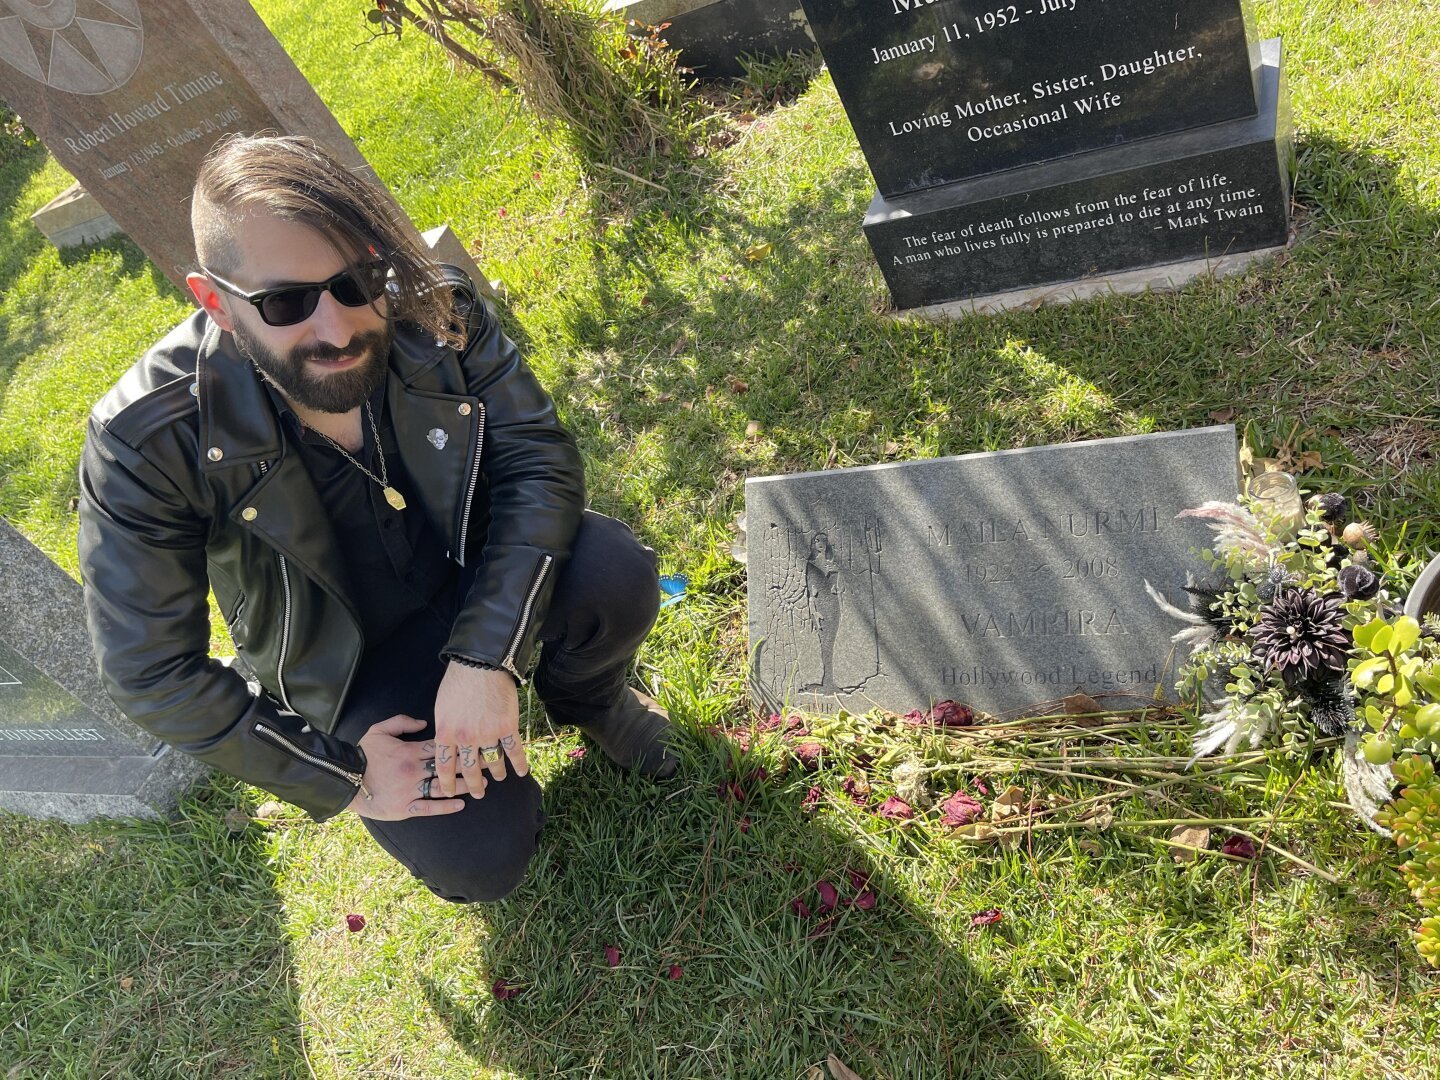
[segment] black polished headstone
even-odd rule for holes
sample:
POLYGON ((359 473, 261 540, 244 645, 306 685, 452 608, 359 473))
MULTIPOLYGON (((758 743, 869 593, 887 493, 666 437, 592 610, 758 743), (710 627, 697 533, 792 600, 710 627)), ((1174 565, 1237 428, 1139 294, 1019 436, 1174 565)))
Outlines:
POLYGON ((105 694, 96 670, 85 625, 80 586, 9 525, 0 520, 0 810, 77 822, 101 816, 156 817, 172 809, 179 794, 206 769, 199 762, 165 746, 124 718, 105 694))
POLYGON ((1265 43, 1259 116, 889 199, 876 195, 863 226, 898 308, 912 308, 1093 275, 1280 246, 1287 242, 1291 132, 1280 63, 1280 44, 1278 39, 1265 43))
POLYGON ((1255 114, 1254 57, 1243 0, 1019 0, 1014 4, 945 0, 804 0, 805 11, 881 193, 895 195, 1147 137, 1255 114))

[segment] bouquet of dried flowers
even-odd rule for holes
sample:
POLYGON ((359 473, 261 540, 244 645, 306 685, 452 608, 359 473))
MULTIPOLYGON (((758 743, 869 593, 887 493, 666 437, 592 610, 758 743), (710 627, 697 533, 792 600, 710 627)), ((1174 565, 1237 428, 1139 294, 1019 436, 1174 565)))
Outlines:
POLYGON ((1346 522, 1348 503, 1342 495, 1322 494, 1310 499, 1304 522, 1298 529, 1267 520, 1249 500, 1207 503, 1181 514, 1206 521, 1214 532, 1213 547, 1199 553, 1206 570, 1188 582, 1189 610, 1176 607, 1151 588, 1154 600, 1186 625, 1172 639, 1189 650, 1176 683, 1183 700, 1193 702, 1200 721, 1192 743, 1195 758, 1278 744, 1308 755, 1321 737, 1340 738, 1339 773, 1351 806, 1368 827, 1394 839, 1409 861, 1401 868, 1415 896, 1430 913, 1417 932, 1422 955, 1440 967, 1440 789, 1433 766, 1440 753, 1440 620, 1432 613, 1419 620, 1405 614, 1370 551, 1377 533, 1367 522, 1346 522))

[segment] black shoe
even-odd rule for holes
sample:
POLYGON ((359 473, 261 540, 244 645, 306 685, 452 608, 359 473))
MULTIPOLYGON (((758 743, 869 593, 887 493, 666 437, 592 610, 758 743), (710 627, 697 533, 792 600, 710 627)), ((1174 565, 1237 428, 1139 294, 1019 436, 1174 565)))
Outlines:
POLYGON ((668 713, 651 698, 641 692, 627 688, 626 696, 620 704, 591 722, 574 726, 596 743, 609 759, 624 769, 660 780, 671 778, 679 767, 679 758, 670 748, 676 730, 668 718, 668 713))

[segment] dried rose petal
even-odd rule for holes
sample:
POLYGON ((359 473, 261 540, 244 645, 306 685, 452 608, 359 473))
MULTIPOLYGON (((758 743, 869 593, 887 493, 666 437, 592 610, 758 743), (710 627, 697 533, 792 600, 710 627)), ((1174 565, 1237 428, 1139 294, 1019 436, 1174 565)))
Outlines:
POLYGON ((896 796, 891 796, 878 809, 879 815, 888 819, 897 820, 904 820, 913 819, 914 811, 910 804, 896 796))
POLYGON ((756 725, 758 730, 765 731, 771 731, 778 730, 784 723, 784 719, 780 713, 771 713, 767 718, 760 721, 756 725))
POLYGON ((812 811, 818 806, 823 796, 823 792, 821 788, 817 786, 811 786, 808 790, 806 795, 802 801, 801 806, 802 811, 812 811))
POLYGON ((614 945, 607 945, 604 950, 605 959, 607 964, 610 968, 614 968, 619 965, 621 957, 620 949, 614 945))
POLYGON ((931 718, 934 723, 943 727, 965 727, 974 724, 974 714, 972 709, 965 705, 951 700, 946 700, 936 704, 931 711, 931 718))
POLYGON ((752 743, 751 734, 747 731, 734 731, 730 736, 734 743, 742 753, 748 753, 751 748, 752 743))
POLYGON ((852 776, 847 776, 842 783, 842 790, 859 806, 868 808, 868 797, 870 790, 868 783, 862 779, 858 779, 852 776))
POLYGON ((824 751, 823 745, 816 742, 805 742, 797 745, 794 749, 795 757, 807 771, 813 771, 819 767, 824 751))
POLYGON ((803 919, 808 919, 812 917, 812 913, 810 908, 801 897, 794 897, 790 905, 793 913, 803 919))
POLYGON ((946 800, 941 806, 943 824, 953 827, 965 826, 985 817, 984 805, 966 793, 957 791, 946 800))
POLYGON ((786 733, 792 735, 807 734, 804 724, 804 718, 798 714, 792 713, 786 718, 785 729, 786 733))
POLYGON ((576 747, 568 751, 568 757, 573 760, 577 760, 585 757, 587 752, 585 747, 576 747))
POLYGON ((1238 835, 1231 835, 1222 845, 1220 850, 1223 854, 1244 859, 1254 859, 1257 855, 1257 849, 1253 841, 1247 837, 1238 835))
POLYGON ((871 910, 876 906, 877 900, 877 894, 872 890, 866 889, 853 899, 851 902, 854 906, 862 910, 871 910))
POLYGON ((1001 921, 1004 913, 998 908, 989 908, 971 916, 971 925, 976 928, 990 925, 1001 921))
POLYGON ((982 777, 976 777, 973 781, 975 788, 983 795, 988 796, 992 794, 991 790, 982 777))
POLYGON ((814 928, 807 935, 807 940, 814 940, 828 934, 834 927, 839 916, 831 916, 816 924, 814 928))
POLYGON ((356 933, 364 929, 366 921, 363 915, 351 913, 346 915, 346 922, 349 932, 356 933))
POLYGON ((683 976, 683 969, 681 965, 677 964, 671 964, 667 970, 667 977, 672 981, 677 981, 683 976))
POLYGON ((838 903, 838 891, 834 885, 827 880, 823 880, 817 883, 816 888, 821 900, 821 904, 817 910, 822 915, 835 909, 838 903))
POLYGON ((917 709, 905 713, 902 718, 906 723, 912 726, 923 726, 929 723, 929 716, 927 712, 917 709))
POLYGON ((747 779, 749 782, 757 784, 763 782, 768 779, 769 775, 768 770, 761 766, 752 770, 747 779))
POLYGON ((523 988, 511 985, 506 978, 498 978, 492 986, 492 992, 495 998, 502 1001, 511 999, 523 993, 523 988))
POLYGON ((738 827, 742 834, 748 834, 751 823, 750 815, 744 815, 738 823, 738 827))
POLYGON ((852 887, 857 892, 865 889, 868 885, 871 875, 869 871, 849 870, 848 874, 852 887))
POLYGON ((730 780, 723 784, 717 789, 717 793, 723 798, 728 798, 737 801, 744 801, 745 795, 738 781, 730 780))

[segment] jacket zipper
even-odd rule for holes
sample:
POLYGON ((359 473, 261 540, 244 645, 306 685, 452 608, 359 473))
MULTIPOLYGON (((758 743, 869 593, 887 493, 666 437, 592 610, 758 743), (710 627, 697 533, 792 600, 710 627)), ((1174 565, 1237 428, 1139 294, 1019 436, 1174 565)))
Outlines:
POLYGON ((484 404, 477 401, 478 417, 478 428, 472 469, 464 501, 458 541, 457 561, 462 568, 465 564, 467 535, 471 509, 480 471, 486 416, 484 404))
MULTIPOLYGON (((290 703, 284 681, 284 671, 290 642, 292 618, 292 593, 286 557, 276 552, 282 581, 283 605, 282 634, 279 654, 276 667, 276 676, 281 702, 286 710, 292 713, 297 712, 290 703)), ((268 473, 268 462, 260 461, 259 466, 262 475, 268 473)))
POLYGON ((254 725, 256 731, 286 751, 306 762, 327 771, 356 785, 362 785, 363 775, 346 769, 339 765, 310 753, 299 746, 278 731, 262 722, 258 722, 254 725))
POLYGON ((536 600, 553 561, 553 557, 545 553, 522 608, 520 620, 505 657, 500 665, 522 684, 526 681, 517 670, 515 664, 516 655, 524 639, 536 600))

